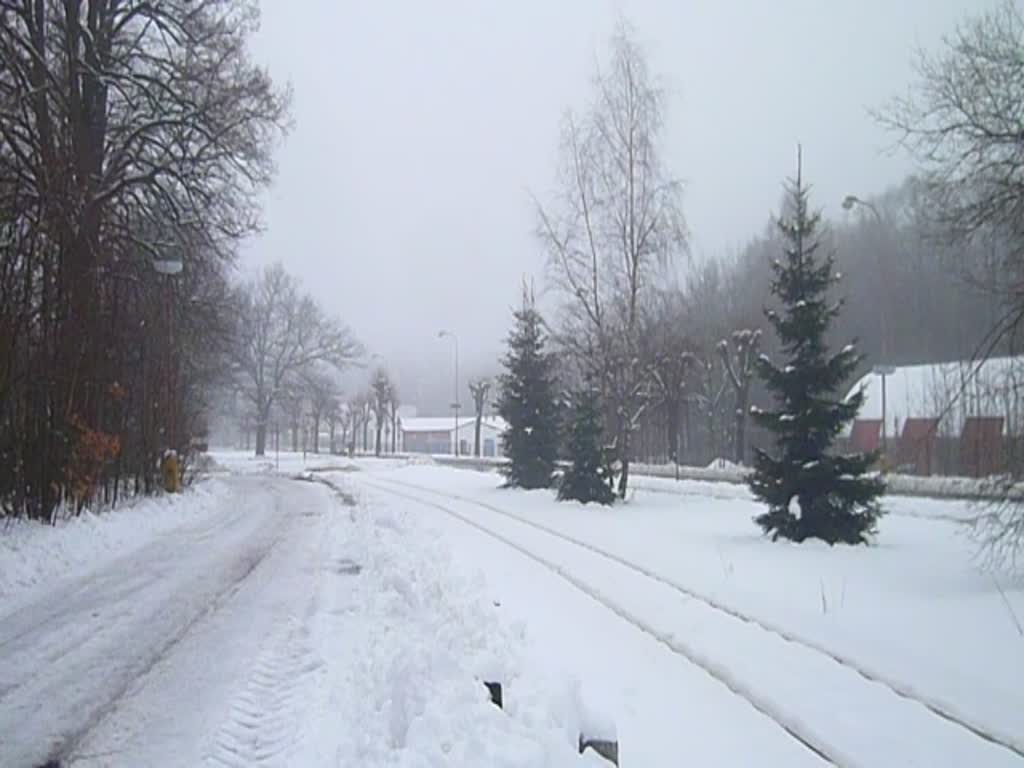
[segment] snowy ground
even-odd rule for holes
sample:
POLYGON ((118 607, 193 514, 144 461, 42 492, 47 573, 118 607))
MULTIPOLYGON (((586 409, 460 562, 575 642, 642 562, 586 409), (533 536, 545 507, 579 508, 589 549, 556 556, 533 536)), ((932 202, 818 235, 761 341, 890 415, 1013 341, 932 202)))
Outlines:
MULTIPOLYGON (((556 504, 548 492, 524 493, 499 489, 497 477, 486 473, 363 461, 354 479, 432 510, 452 528, 456 514, 507 540, 478 561, 498 587, 525 594, 526 620, 535 634, 554 623, 528 618, 539 592, 525 575, 495 576, 498 551, 518 562, 509 543, 540 558, 576 589, 595 595, 608 611, 719 677, 837 763, 845 765, 1024 765, 1024 643, 1010 610, 1024 616, 1024 593, 1017 582, 1000 583, 1006 600, 991 577, 977 571, 971 563, 971 546, 953 521, 970 515, 965 503, 903 498, 886 500, 892 515, 884 520, 878 545, 870 550, 773 544, 760 537, 750 521, 757 508, 741 488, 646 479, 627 506, 606 510, 556 504)), ((650 712, 637 717, 625 704, 616 712, 624 744, 649 743, 655 736, 645 730, 650 712)), ((631 700, 630 690, 626 687, 608 692, 609 702, 631 700)), ((577 652, 571 645, 562 653, 564 665, 572 670, 577 652)), ((657 751, 638 764, 673 764, 657 751)))
POLYGON ((967 514, 963 503, 894 498, 876 548, 856 549, 771 544, 758 536, 749 519, 757 508, 740 487, 645 478, 628 504, 607 510, 554 503, 550 493, 501 490, 497 475, 404 461, 282 455, 278 461, 222 452, 216 474, 179 499, 159 500, 53 529, 17 525, 0 544, 0 766, 31 768, 55 753, 74 766, 607 766, 597 756, 575 754, 578 733, 618 734, 622 766, 734 765, 951 766, 1024 766, 1024 644, 1010 611, 1024 614, 1024 589, 1008 581, 999 588, 970 564, 970 545, 954 522, 967 514), (504 683, 505 712, 489 705, 481 679, 504 683))
POLYGON ((12 552, 62 552, 61 538, 76 537, 75 551, 85 553, 93 541, 94 562, 70 566, 69 574, 22 584, 0 611, 0 766, 30 768, 55 755, 73 766, 559 766, 600 764, 594 755, 578 756, 574 741, 582 710, 567 679, 533 673, 519 653, 520 638, 499 621, 488 595, 453 571, 434 535, 401 507, 357 499, 322 484, 252 472, 208 480, 205 487, 165 504, 180 525, 154 528, 139 523, 150 502, 81 526, 19 532, 20 547, 0 550, 0 571, 19 564, 12 552), (506 713, 492 707, 480 680, 492 676, 508 680, 506 713), (136 536, 109 533, 135 523, 136 536))

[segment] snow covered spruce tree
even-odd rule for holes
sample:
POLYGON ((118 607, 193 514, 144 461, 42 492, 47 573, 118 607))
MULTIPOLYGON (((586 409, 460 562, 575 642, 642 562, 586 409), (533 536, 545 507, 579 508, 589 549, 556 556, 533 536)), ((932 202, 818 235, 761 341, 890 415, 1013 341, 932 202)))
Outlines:
POLYGON ((777 367, 765 355, 759 358, 757 370, 775 396, 777 408, 771 411, 752 410, 753 420, 776 435, 776 456, 759 449, 749 487, 770 509, 754 519, 774 541, 780 536, 797 542, 816 537, 830 543, 865 544, 881 513, 876 498, 885 490, 881 480, 864 475, 874 458, 871 454, 835 455, 829 451, 841 429, 855 418, 864 397, 858 393, 844 402, 838 392, 862 359, 852 344, 831 355, 824 338, 832 320, 838 315, 841 303, 829 303, 828 290, 838 280, 831 256, 818 257, 820 214, 808 211, 808 190, 803 184, 799 154, 797 177, 787 185, 789 214, 781 217, 778 226, 786 243, 784 259, 773 262, 772 293, 783 303, 782 313, 766 312, 779 337, 783 354, 788 358, 784 367, 777 367))
POLYGON ((551 487, 558 450, 558 407, 556 396, 553 358, 545 351, 545 336, 542 319, 535 307, 533 296, 524 287, 522 307, 514 313, 515 325, 508 338, 508 351, 503 360, 506 371, 499 379, 498 413, 509 424, 502 436, 504 452, 509 460, 503 470, 507 486, 531 489, 551 487))
POLYGON ((571 400, 571 412, 566 445, 567 454, 571 464, 559 481, 558 500, 575 500, 586 504, 592 502, 607 505, 612 504, 616 497, 613 489, 610 456, 603 442, 603 430, 597 392, 593 386, 586 386, 573 393, 571 400))

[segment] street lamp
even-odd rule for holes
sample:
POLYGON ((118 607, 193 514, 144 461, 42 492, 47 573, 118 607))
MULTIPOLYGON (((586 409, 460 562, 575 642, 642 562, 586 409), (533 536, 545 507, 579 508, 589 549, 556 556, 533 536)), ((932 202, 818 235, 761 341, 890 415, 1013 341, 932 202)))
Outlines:
POLYGON ((896 371, 895 366, 885 365, 875 365, 872 369, 872 373, 881 378, 881 419, 882 423, 881 438, 881 444, 883 457, 886 453, 887 447, 887 440, 886 409, 887 405, 886 382, 887 376, 893 375, 896 371))
POLYGON ((438 334, 439 339, 447 337, 452 339, 454 343, 454 399, 452 405, 454 416, 454 425, 453 456, 459 457, 459 401, 458 350, 458 338, 455 333, 447 330, 441 330, 438 334))
POLYGON ((847 211, 851 211, 855 207, 860 206, 866 208, 872 212, 879 223, 882 224, 882 218, 880 212, 874 204, 859 197, 851 194, 846 196, 842 202, 842 208, 847 211))
POLYGON ((180 491, 178 463, 176 455, 176 388, 174 384, 177 375, 173 369, 173 360, 174 338, 171 278, 183 272, 183 263, 180 257, 172 257, 153 259, 153 269, 164 278, 164 303, 165 323, 167 330, 167 350, 165 360, 166 423, 165 427, 168 446, 164 459, 165 486, 168 491, 175 492, 180 491))
MULTIPOLYGON (((883 364, 874 367, 873 372, 882 377, 883 413, 882 438, 883 453, 885 449, 885 442, 886 428, 884 415, 885 409, 885 377, 895 372, 895 369, 888 365, 884 364, 888 357, 887 344, 887 318, 885 302, 879 300, 879 319, 881 328, 880 351, 883 364)), ((852 194, 846 196, 842 202, 842 208, 847 211, 859 206, 870 211, 880 227, 885 224, 878 208, 870 202, 852 194)), ((879 272, 884 284, 885 278, 885 259, 879 258, 879 272)))

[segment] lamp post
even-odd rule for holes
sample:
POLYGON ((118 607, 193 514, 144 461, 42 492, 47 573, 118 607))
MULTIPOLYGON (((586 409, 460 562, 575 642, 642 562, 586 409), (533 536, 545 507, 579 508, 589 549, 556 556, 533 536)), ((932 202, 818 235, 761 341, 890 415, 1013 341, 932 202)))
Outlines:
MULTIPOLYGON (((880 356, 883 363, 873 367, 872 372, 881 378, 882 402, 882 418, 881 445, 883 456, 887 450, 887 429, 886 408, 887 394, 886 381, 887 377, 895 373, 896 368, 886 363, 888 359, 887 336, 886 307, 884 300, 878 303, 881 332, 880 356)), ((885 224, 879 209, 874 204, 855 195, 846 195, 842 202, 842 209, 849 211, 856 207, 864 208, 871 212, 880 228, 885 224)), ((879 271, 884 284, 885 280, 885 260, 879 258, 879 271)))
POLYGON ((872 373, 881 377, 881 419, 882 423, 881 436, 881 445, 883 457, 886 453, 887 449, 887 435, 886 412, 887 404, 886 381, 887 376, 893 375, 896 371, 895 367, 887 365, 877 365, 872 368, 872 373))
MULTIPOLYGON (((851 211, 856 207, 860 207, 870 211, 880 228, 884 226, 884 221, 878 208, 871 202, 852 194, 846 196, 842 202, 842 208, 847 211, 851 211)), ((880 356, 883 361, 888 359, 887 340, 887 322, 885 302, 879 300, 879 318, 881 329, 881 351, 880 356)), ((879 273, 885 283, 885 259, 879 258, 879 273)))
POLYGON ((454 399, 452 405, 454 417, 453 456, 459 457, 459 401, 458 352, 458 338, 455 333, 447 330, 441 330, 438 335, 439 339, 447 337, 452 339, 454 343, 454 399))
POLYGON ((173 492, 180 490, 179 464, 176 454, 176 388, 174 384, 176 373, 173 368, 174 333, 173 322, 172 287, 171 278, 181 273, 183 269, 183 263, 179 256, 153 260, 154 270, 164 278, 164 309, 167 332, 167 350, 165 358, 165 384, 166 400, 165 427, 167 446, 162 463, 166 490, 173 492))

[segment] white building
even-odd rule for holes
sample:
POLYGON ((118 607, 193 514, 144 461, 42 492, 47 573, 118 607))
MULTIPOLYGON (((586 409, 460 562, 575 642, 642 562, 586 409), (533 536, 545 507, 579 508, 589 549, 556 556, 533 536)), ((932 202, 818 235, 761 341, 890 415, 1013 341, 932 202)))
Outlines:
MULTIPOLYGON (((401 450, 408 453, 450 455, 454 453, 457 444, 459 456, 474 456, 475 427, 476 421, 475 417, 459 417, 457 425, 454 417, 416 417, 401 419, 399 428, 402 442, 401 450)), ((503 455, 501 447, 501 435, 508 425, 498 416, 485 416, 482 421, 480 441, 481 457, 499 457, 503 455)))

